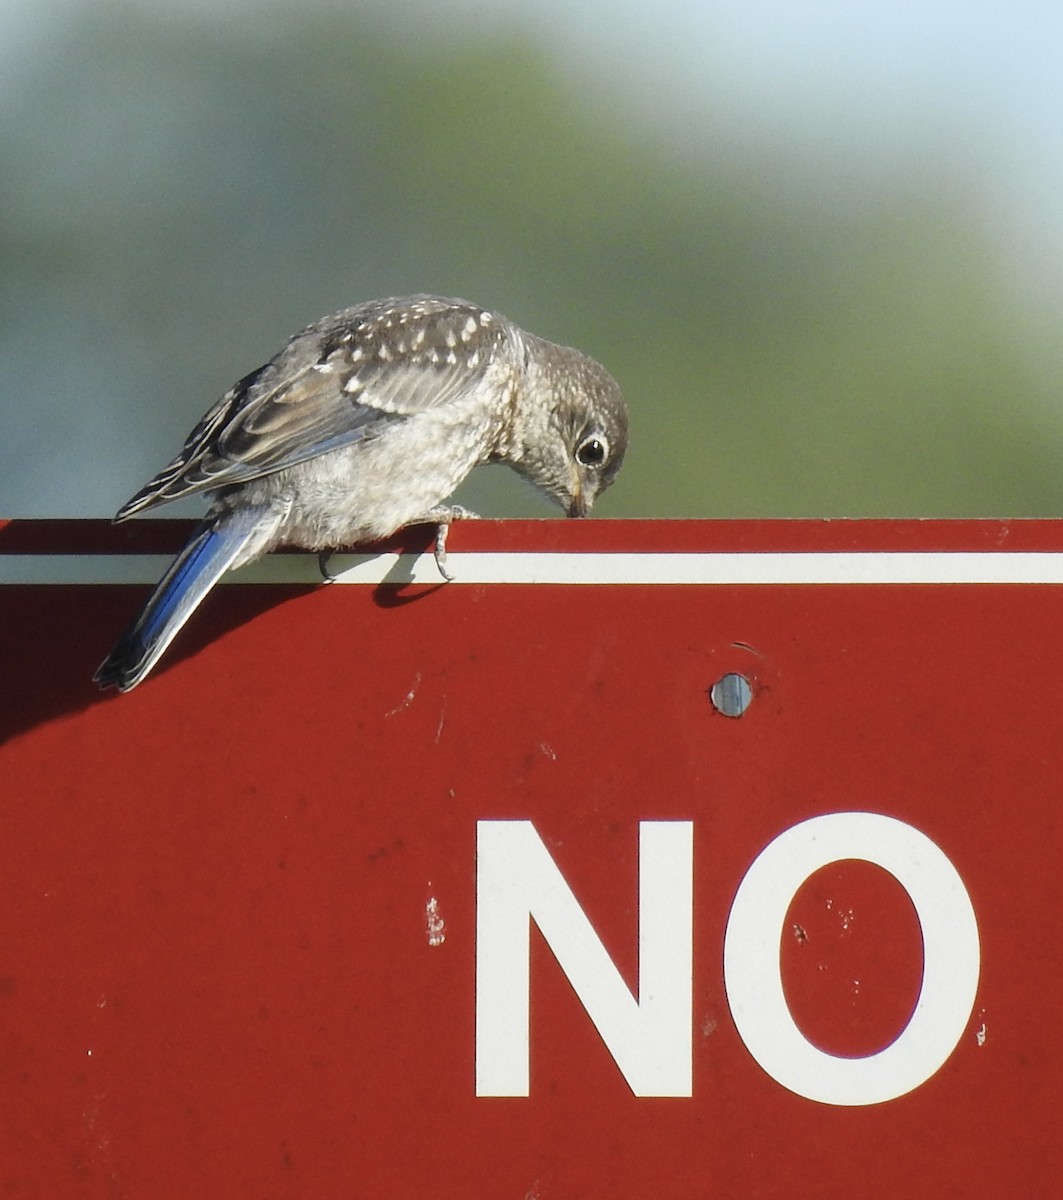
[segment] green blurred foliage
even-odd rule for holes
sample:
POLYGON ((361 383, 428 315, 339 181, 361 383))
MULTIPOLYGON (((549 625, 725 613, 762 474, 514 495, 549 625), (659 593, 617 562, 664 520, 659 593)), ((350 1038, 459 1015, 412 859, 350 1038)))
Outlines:
MULTIPOLYGON (((1063 510, 1053 346, 1037 344, 1001 288, 996 252, 965 201, 965 176, 954 155, 835 194, 753 146, 733 146, 712 122, 671 131, 633 120, 631 106, 562 70, 542 44, 516 34, 414 38, 379 16, 312 9, 195 25, 116 6, 62 25, 28 92, 0 120, 1 351, 10 367, 0 404, 10 437, 0 452, 0 511, 7 515, 107 513, 166 460, 213 397, 321 312, 376 295, 436 290, 490 304, 541 335, 579 346, 608 364, 628 394, 634 421, 629 463, 599 512, 610 516, 1057 515, 1063 510)), ((460 498, 495 515, 548 512, 520 483, 488 470, 460 498)))

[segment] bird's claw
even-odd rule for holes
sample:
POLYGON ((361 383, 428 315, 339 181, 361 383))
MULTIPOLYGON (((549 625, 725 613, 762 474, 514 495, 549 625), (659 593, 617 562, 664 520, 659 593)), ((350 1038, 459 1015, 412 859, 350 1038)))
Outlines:
POLYGON ((437 523, 434 557, 438 571, 445 581, 453 583, 455 576, 447 569, 447 551, 446 546, 450 525, 457 519, 476 519, 478 514, 457 505, 433 510, 426 516, 437 523))
POLYGON ((434 553, 435 563, 440 574, 446 582, 453 582, 455 577, 447 568, 447 558, 446 543, 450 522, 442 522, 438 525, 434 553))
POLYGON ((331 550, 325 550, 318 553, 318 564, 323 583, 328 584, 334 583, 337 577, 328 570, 328 564, 334 552, 331 550))

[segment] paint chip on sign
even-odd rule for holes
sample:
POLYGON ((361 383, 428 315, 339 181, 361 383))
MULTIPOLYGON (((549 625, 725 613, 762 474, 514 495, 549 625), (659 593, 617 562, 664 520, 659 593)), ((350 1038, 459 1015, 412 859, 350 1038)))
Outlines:
POLYGON ((442 945, 445 941, 445 922, 439 914, 438 900, 432 896, 427 902, 425 908, 426 923, 428 946, 433 947, 442 945))

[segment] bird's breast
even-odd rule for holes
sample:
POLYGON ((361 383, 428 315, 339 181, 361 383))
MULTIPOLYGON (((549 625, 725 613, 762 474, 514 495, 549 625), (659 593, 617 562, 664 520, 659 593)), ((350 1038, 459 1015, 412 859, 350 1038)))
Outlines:
POLYGON ((384 537, 421 518, 450 495, 474 466, 487 458, 488 430, 473 419, 455 419, 459 414, 426 411, 387 428, 381 436, 327 453, 286 470, 283 485, 291 502, 284 524, 284 541, 316 550, 384 537))

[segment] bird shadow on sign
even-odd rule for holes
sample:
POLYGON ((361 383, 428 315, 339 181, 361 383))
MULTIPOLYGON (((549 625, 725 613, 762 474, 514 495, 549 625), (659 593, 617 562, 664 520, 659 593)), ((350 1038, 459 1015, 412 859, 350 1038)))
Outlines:
MULTIPOLYGON (((414 552, 424 552, 432 546, 436 527, 430 525, 431 536, 427 545, 420 538, 403 547, 404 553, 397 557, 381 581, 373 589, 373 600, 381 608, 395 608, 418 601, 446 587, 449 580, 441 576, 435 583, 414 582, 414 552)), ((412 527, 407 533, 416 533, 423 527, 412 527)))
MULTIPOLYGON (((51 584, 28 582, 0 586, 0 745, 49 721, 72 716, 100 703, 122 703, 125 697, 113 690, 101 691, 92 678, 96 668, 145 603, 154 585, 51 584)), ((0 565, 5 555, 25 555, 46 565, 50 555, 65 554, 80 558, 97 554, 130 553, 174 554, 179 550, 195 523, 182 521, 138 521, 116 527, 101 521, 45 521, 15 520, 0 524, 0 565)), ((149 687, 169 670, 208 648, 212 643, 277 606, 320 590, 324 583, 297 584, 257 583, 216 588, 205 600, 140 687, 149 687)), ((408 558, 399 558, 373 593, 375 604, 391 608, 429 595, 445 584, 416 585, 416 590, 408 591, 413 582, 408 558)), ((432 544, 434 527, 414 527, 368 551, 420 553, 432 544)), ((32 581, 35 568, 31 565, 27 575, 32 581)))

